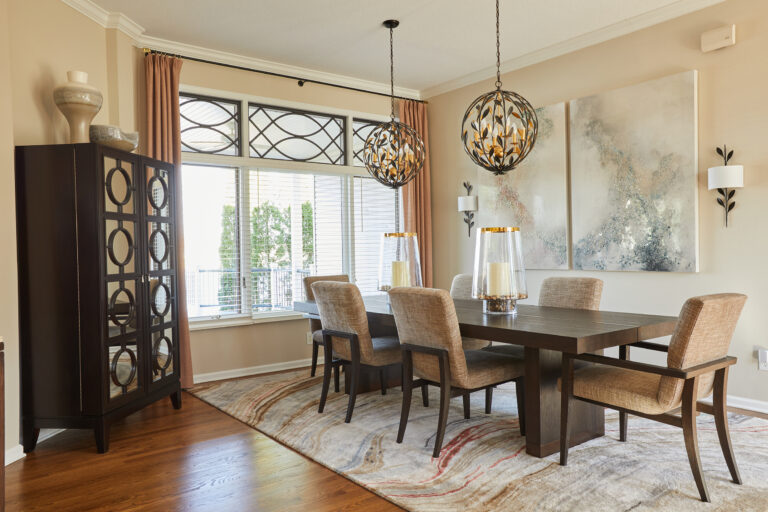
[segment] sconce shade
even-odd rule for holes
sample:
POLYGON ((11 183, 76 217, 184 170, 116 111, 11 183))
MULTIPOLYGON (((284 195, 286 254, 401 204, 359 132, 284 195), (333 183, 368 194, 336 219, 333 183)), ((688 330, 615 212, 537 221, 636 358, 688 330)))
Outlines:
POLYGON ((477 196, 458 196, 458 211, 462 212, 469 211, 477 211, 478 207, 478 201, 477 196))
POLYGON ((708 189, 711 190, 721 188, 743 188, 743 165, 726 165, 722 166, 712 167, 708 169, 708 189))
POLYGON ((422 287, 422 279, 418 243, 416 233, 382 233, 379 263, 378 287, 379 291, 388 291, 395 287, 422 287))

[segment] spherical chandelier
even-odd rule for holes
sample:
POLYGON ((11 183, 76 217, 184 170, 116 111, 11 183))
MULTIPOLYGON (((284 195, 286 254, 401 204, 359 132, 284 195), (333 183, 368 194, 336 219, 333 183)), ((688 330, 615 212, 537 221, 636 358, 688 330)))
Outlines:
POLYGON ((391 117, 389 121, 377 125, 371 132, 365 141, 363 158, 366 169, 372 177, 381 183, 394 189, 403 186, 412 180, 422 168, 425 160, 425 148, 422 140, 416 131, 408 125, 395 120, 394 105, 394 98, 393 30, 400 24, 398 20, 387 20, 382 23, 390 32, 391 117))
POLYGON ((538 128, 538 120, 534 109, 526 99, 515 92, 503 90, 500 73, 499 0, 496 0, 496 53, 497 59, 496 90, 484 94, 474 100, 467 110, 462 121, 461 136, 464 148, 473 162, 496 175, 501 175, 517 167, 532 150, 536 140, 538 128))

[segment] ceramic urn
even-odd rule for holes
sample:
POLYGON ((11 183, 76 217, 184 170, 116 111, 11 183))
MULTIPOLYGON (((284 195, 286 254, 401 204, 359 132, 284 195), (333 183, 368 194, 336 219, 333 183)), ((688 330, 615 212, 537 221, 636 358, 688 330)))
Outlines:
POLYGON ((103 99, 102 93, 96 88, 88 83, 88 73, 80 71, 69 71, 67 74, 68 80, 66 84, 56 87, 53 92, 54 102, 67 119, 70 127, 70 143, 89 143, 89 129, 91 121, 99 111, 102 105, 103 99))

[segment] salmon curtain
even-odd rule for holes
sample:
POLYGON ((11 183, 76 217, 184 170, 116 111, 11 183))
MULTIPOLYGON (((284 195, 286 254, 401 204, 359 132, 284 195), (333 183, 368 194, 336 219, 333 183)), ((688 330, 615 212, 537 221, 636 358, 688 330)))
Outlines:
POLYGON ((399 117, 401 122, 413 128, 423 140, 425 148, 425 160, 423 168, 412 181, 402 188, 402 194, 404 217, 404 227, 406 232, 413 232, 417 234, 420 252, 423 286, 429 288, 433 286, 432 251, 431 187, 428 128, 427 112, 425 103, 408 100, 402 100, 399 104, 399 117))
POLYGON ((145 68, 147 115, 147 153, 149 157, 175 164, 175 198, 177 269, 177 288, 176 292, 178 324, 180 363, 180 375, 182 388, 190 388, 193 384, 193 376, 190 343, 190 335, 186 299, 183 226, 181 187, 181 146, 179 100, 179 85, 182 60, 174 57, 149 53, 145 58, 145 68))

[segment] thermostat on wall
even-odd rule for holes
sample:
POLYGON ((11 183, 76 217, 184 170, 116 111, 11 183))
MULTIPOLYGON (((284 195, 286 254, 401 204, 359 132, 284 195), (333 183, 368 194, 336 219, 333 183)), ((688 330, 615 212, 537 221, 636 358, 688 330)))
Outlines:
POLYGON ((702 52, 707 52, 734 45, 736 44, 735 24, 725 26, 705 32, 701 36, 701 48, 702 52))

